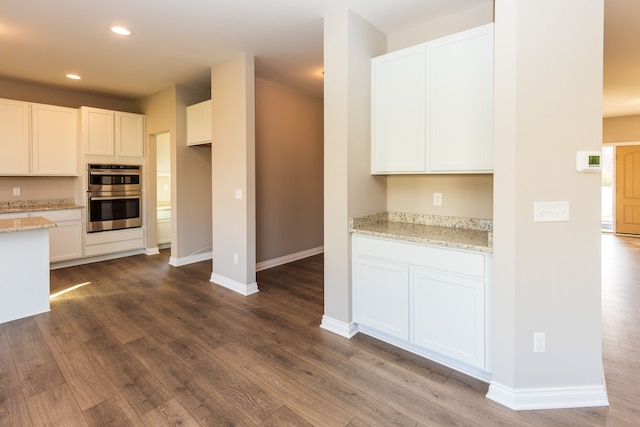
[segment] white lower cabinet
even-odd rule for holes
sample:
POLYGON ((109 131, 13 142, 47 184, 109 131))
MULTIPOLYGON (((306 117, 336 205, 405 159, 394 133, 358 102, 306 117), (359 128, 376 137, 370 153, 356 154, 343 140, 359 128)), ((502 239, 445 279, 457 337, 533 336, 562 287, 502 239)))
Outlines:
POLYGON ((171 209, 160 209, 160 207, 157 211, 157 244, 166 244, 171 242, 171 209))
POLYGON ((481 280, 453 275, 420 268, 414 268, 412 284, 412 343, 416 345, 477 367, 485 367, 485 331, 484 282, 481 280))
POLYGON ((365 257, 357 257, 353 265, 356 288, 355 318, 359 324, 368 326, 397 338, 409 340, 409 268, 405 265, 398 264, 365 257))
POLYGON ((57 226, 49 229, 49 259, 51 263, 81 258, 83 256, 82 251, 82 214, 81 209, 65 209, 61 210, 54 210, 16 213, 0 215, 0 219, 5 219, 25 217, 34 217, 38 216, 43 217, 55 223, 57 226))
POLYGON ((56 227, 49 229, 50 243, 50 263, 70 260, 82 257, 82 217, 80 209, 73 209, 69 210, 61 210, 36 212, 30 213, 30 216, 41 216, 51 221, 56 223, 56 227))
POLYGON ((353 264, 353 305, 354 321, 360 331, 474 376, 485 379, 490 378, 490 367, 487 349, 489 323, 487 319, 488 309, 491 262, 491 254, 426 245, 354 234, 352 238, 353 264))

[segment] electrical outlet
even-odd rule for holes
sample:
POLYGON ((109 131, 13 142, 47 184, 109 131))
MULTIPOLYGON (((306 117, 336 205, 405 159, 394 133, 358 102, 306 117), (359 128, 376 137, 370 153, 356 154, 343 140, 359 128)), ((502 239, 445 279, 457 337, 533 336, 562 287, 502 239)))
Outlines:
POLYGON ((20 196, 21 194, 21 188, 19 187, 13 187, 13 196, 20 196))
POLYGON ((534 333, 533 338, 534 342, 533 351, 537 353, 540 352, 546 352, 546 333, 544 332, 538 332, 534 333))
POLYGON ((433 205, 436 206, 441 206, 442 204, 442 193, 439 193, 437 192, 433 194, 433 205))
POLYGON ((237 253, 234 253, 233 258, 234 264, 238 264, 239 262, 239 257, 237 253))

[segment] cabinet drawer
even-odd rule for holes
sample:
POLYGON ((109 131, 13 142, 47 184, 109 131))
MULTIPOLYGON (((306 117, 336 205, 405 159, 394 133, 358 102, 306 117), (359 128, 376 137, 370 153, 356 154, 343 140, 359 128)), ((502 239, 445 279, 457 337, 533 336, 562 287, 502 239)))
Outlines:
POLYGON ((88 233, 85 237, 85 244, 90 245, 110 243, 141 239, 143 238, 143 232, 142 228, 132 228, 123 230, 109 231, 94 233, 88 233))
POLYGON ((402 242, 358 235, 353 235, 353 250, 358 255, 372 257, 399 262, 425 268, 482 278, 485 276, 485 254, 440 247, 429 246, 407 242, 402 242))

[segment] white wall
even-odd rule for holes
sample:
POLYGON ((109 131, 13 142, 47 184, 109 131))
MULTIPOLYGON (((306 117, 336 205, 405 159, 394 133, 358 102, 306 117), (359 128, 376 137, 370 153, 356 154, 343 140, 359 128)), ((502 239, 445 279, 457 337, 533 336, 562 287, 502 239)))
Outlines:
POLYGON ((324 96, 324 168, 324 245, 325 249, 324 274, 325 310, 322 327, 345 336, 351 335, 350 234, 348 232, 348 218, 386 210, 386 179, 382 177, 372 177, 370 171, 370 58, 385 52, 386 38, 382 33, 345 7, 324 17, 324 59, 325 73, 324 96))
POLYGON ((600 320, 600 174, 577 173, 575 169, 575 153, 580 150, 600 150, 602 130, 602 69, 603 1, 559 0, 541 2, 537 0, 496 0, 495 38, 496 42, 494 218, 494 266, 492 323, 493 343, 492 347, 494 376, 489 397, 511 407, 527 405, 526 393, 536 389, 538 395, 537 408, 549 404, 580 406, 603 402, 600 320), (534 223, 533 204, 540 201, 569 201, 570 222, 534 223), (533 332, 546 332, 546 353, 533 353, 533 332), (553 397, 551 402, 541 401, 544 396, 553 397))

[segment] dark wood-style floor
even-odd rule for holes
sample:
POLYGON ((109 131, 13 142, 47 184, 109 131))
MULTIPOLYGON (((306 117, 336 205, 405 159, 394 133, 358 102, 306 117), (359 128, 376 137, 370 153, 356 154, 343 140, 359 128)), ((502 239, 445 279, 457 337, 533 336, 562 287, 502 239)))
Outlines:
POLYGON ((168 254, 134 257, 51 271, 52 293, 86 284, 52 299, 51 312, 0 325, 0 426, 164 425, 361 426, 393 425, 420 426, 568 425, 572 426, 639 425, 640 414, 640 240, 609 235, 603 236, 603 297, 604 361, 611 407, 605 408, 513 412, 485 398, 488 385, 367 337, 344 339, 319 328, 323 307, 323 257, 317 256, 258 273, 260 293, 246 298, 210 283, 210 261, 173 269, 167 264, 168 254))

